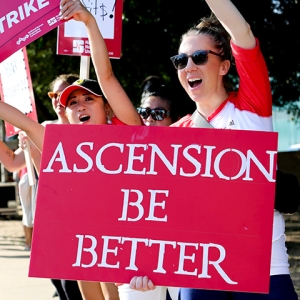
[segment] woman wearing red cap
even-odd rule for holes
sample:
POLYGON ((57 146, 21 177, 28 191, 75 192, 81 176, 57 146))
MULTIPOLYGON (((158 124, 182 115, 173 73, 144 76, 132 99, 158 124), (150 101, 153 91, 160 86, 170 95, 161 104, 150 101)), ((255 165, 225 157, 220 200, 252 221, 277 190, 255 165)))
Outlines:
MULTIPOLYGON (((88 79, 80 79, 69 86, 61 93, 60 98, 61 105, 65 106, 66 110, 66 116, 71 124, 78 124, 87 125, 91 124, 126 125, 126 121, 128 125, 142 125, 142 121, 132 103, 113 103, 124 108, 125 113, 117 109, 118 115, 114 111, 114 115, 111 118, 111 108, 103 94, 97 81, 88 79)), ((29 118, 13 107, 1 101, 0 102, 0 118, 10 123, 26 132, 29 137, 40 151, 42 151, 45 127, 29 118)), ((110 294, 110 299, 118 300, 117 288, 112 284, 103 284, 102 289, 99 282, 86 282, 80 281, 79 284, 83 298, 86 300, 104 300, 103 292, 110 294), (111 297, 115 294, 115 298, 111 297)))

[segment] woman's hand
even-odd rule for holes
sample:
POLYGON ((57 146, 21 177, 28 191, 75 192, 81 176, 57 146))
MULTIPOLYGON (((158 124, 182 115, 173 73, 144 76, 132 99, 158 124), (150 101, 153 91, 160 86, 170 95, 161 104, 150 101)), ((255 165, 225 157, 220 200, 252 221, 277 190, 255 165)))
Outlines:
POLYGON ((129 285, 131 289, 141 291, 143 292, 153 290, 156 288, 152 281, 146 276, 136 276, 132 278, 129 285))
MULTIPOLYGON (((129 286, 131 289, 136 290, 143 292, 147 291, 154 290, 156 287, 150 279, 149 280, 147 276, 136 276, 131 279, 129 286)), ((124 284, 123 283, 115 283, 116 286, 120 286, 124 284)))
POLYGON ((60 7, 61 9, 60 14, 60 18, 64 20, 68 20, 72 18, 77 21, 81 21, 85 23, 86 23, 92 18, 94 18, 92 14, 85 8, 79 0, 61 0, 60 3, 60 7))
POLYGON ((27 140, 31 145, 29 146, 33 146, 31 142, 26 133, 27 132, 21 131, 20 131, 18 135, 18 139, 19 141, 18 145, 22 150, 26 149, 27 145, 27 140))

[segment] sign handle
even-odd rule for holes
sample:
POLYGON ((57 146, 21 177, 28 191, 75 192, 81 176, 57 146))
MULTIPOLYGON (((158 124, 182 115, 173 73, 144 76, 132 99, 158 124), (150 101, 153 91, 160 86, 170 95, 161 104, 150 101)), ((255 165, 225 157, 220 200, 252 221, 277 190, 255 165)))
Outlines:
POLYGON ((29 141, 27 139, 26 142, 26 148, 23 150, 24 152, 26 164, 28 174, 29 184, 30 186, 34 186, 36 184, 36 180, 34 172, 34 166, 33 166, 31 153, 29 141))
POLYGON ((80 65, 80 78, 84 79, 88 79, 89 78, 90 62, 90 56, 81 56, 80 65))

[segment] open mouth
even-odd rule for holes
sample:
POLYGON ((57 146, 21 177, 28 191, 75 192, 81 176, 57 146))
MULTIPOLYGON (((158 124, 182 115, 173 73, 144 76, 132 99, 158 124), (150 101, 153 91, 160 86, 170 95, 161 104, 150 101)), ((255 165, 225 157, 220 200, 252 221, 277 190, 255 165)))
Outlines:
POLYGON ((189 86, 192 88, 198 87, 202 82, 202 79, 198 78, 192 78, 194 79, 189 79, 188 82, 189 86))
POLYGON ((87 122, 90 118, 90 116, 86 115, 81 115, 79 118, 80 122, 87 122))

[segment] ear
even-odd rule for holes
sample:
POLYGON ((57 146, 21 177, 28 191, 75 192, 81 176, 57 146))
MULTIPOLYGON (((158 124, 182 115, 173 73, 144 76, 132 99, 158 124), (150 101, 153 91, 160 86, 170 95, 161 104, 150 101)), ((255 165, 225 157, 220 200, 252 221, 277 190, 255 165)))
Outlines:
POLYGON ((106 115, 110 115, 112 111, 112 110, 109 104, 107 103, 105 103, 105 107, 104 110, 105 108, 105 113, 106 115))
POLYGON ((228 73, 230 66, 230 62, 229 60, 226 60, 222 61, 220 68, 220 72, 219 75, 226 75, 228 73))

